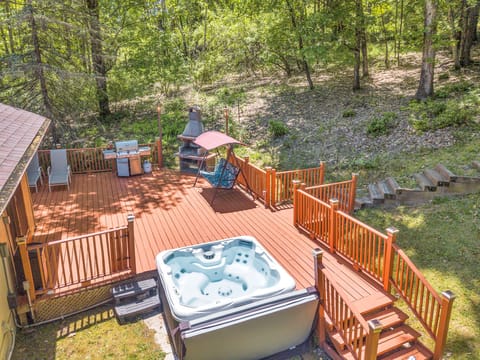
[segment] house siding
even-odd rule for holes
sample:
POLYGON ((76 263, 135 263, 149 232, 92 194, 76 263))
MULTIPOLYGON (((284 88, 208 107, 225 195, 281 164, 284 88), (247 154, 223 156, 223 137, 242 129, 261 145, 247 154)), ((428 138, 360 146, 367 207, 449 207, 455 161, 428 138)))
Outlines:
MULTIPOLYGON (((9 292, 7 280, 13 285, 13 280, 11 277, 11 273, 7 273, 5 270, 11 267, 9 257, 6 258, 0 257, 0 359, 6 359, 13 345, 16 328, 14 321, 13 314, 8 305, 7 296, 9 292)), ((7 240, 8 233, 6 228, 6 224, 2 221, 0 221, 0 246, 4 247, 4 251, 0 251, 0 254, 9 254, 8 249, 7 240)))

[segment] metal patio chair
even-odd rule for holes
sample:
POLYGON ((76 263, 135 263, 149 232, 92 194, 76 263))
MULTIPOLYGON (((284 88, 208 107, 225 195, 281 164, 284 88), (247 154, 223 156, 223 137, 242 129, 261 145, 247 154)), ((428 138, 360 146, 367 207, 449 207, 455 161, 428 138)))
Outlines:
POLYGON ((28 183, 30 187, 35 187, 35 191, 38 192, 38 181, 40 180, 41 185, 43 185, 42 172, 42 170, 39 164, 38 153, 35 153, 35 154, 30 163, 27 169, 27 171, 28 183))
POLYGON ((51 166, 47 169, 49 181, 49 192, 52 186, 66 185, 68 190, 71 179, 71 174, 70 167, 67 161, 67 149, 58 149, 54 150, 50 150, 50 154, 51 166))

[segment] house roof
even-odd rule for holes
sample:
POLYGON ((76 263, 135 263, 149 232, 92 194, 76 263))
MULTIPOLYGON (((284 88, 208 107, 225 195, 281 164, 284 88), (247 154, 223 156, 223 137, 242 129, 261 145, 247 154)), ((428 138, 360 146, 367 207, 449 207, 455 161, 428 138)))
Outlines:
POLYGON ((43 116, 0 103, 0 213, 3 212, 19 183, 48 128, 50 121, 43 116))

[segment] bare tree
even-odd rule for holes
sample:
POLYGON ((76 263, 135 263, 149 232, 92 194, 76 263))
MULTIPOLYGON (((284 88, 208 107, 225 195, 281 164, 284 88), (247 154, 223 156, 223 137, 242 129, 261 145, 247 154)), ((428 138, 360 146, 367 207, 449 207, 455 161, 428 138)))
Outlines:
POLYGON ((90 35, 90 42, 93 72, 95 76, 97 99, 99 107, 99 114, 101 118, 104 118, 111 113, 109 103, 109 99, 107 91, 107 71, 104 57, 102 39, 102 32, 100 24, 100 17, 99 4, 98 0, 86 0, 89 17, 90 35))
POLYGON ((424 30, 423 49, 421 69, 419 84, 415 97, 420 100, 423 100, 434 95, 434 78, 435 56, 434 37, 436 33, 436 28, 437 22, 436 20, 437 0, 425 0, 424 13, 424 30))

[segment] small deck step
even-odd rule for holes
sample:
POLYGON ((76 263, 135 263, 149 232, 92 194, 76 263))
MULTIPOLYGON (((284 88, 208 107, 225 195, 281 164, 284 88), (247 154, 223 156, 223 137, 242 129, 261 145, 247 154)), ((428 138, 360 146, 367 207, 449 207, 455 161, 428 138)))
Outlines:
POLYGON ((111 292, 117 304, 126 299, 131 298, 135 298, 141 295, 146 293, 150 293, 151 295, 156 294, 157 284, 154 278, 150 279, 135 281, 118 285, 112 288, 111 292))
POLYGON ((394 192, 396 195, 400 189, 401 189, 397 181, 392 177, 389 177, 385 180, 389 186, 394 192))
POLYGON ((450 181, 449 177, 445 177, 441 174, 435 170, 431 169, 425 169, 423 173, 433 184, 440 187, 449 186, 450 182, 450 181))
POLYGON ((127 302, 114 306, 114 312, 120 324, 122 324, 129 320, 134 318, 140 315, 148 313, 158 308, 160 308, 161 304, 160 300, 157 294, 132 302, 127 302))
POLYGON ((377 355, 379 356, 391 352, 396 349, 397 349, 405 344, 415 341, 422 335, 410 327, 406 325, 402 325, 392 330, 381 333, 379 340, 377 355))
POLYGON ((408 315, 399 309, 395 307, 391 307, 386 309, 379 312, 371 313, 363 317, 368 321, 375 319, 381 323, 384 330, 392 328, 398 325, 404 323, 408 319, 408 315))
POLYGON ((414 358, 416 360, 430 360, 433 356, 432 352, 423 345, 417 342, 412 346, 403 348, 386 356, 380 357, 381 360, 406 360, 414 358))
POLYGON ((384 180, 377 183, 377 187, 378 187, 381 193, 383 193, 384 200, 385 199, 393 200, 396 199, 396 193, 395 189, 391 187, 389 182, 386 180, 384 180))
POLYGON ((429 191, 431 192, 436 191, 437 186, 430 181, 425 175, 418 173, 414 173, 416 174, 413 174, 414 179, 416 180, 421 190, 422 189, 424 191, 429 191))
POLYGON ((374 313, 391 307, 396 299, 391 295, 382 292, 378 292, 378 293, 367 296, 354 302, 353 305, 361 314, 365 316, 368 314, 374 313))
POLYGON ((377 186, 376 184, 369 184, 368 187, 368 191, 373 204, 380 204, 384 203, 384 198, 383 194, 377 186))
POLYGON ((435 168, 436 171, 441 174, 443 178, 448 179, 449 179, 449 182, 455 182, 457 178, 457 176, 443 165, 444 164, 438 164, 435 168))

